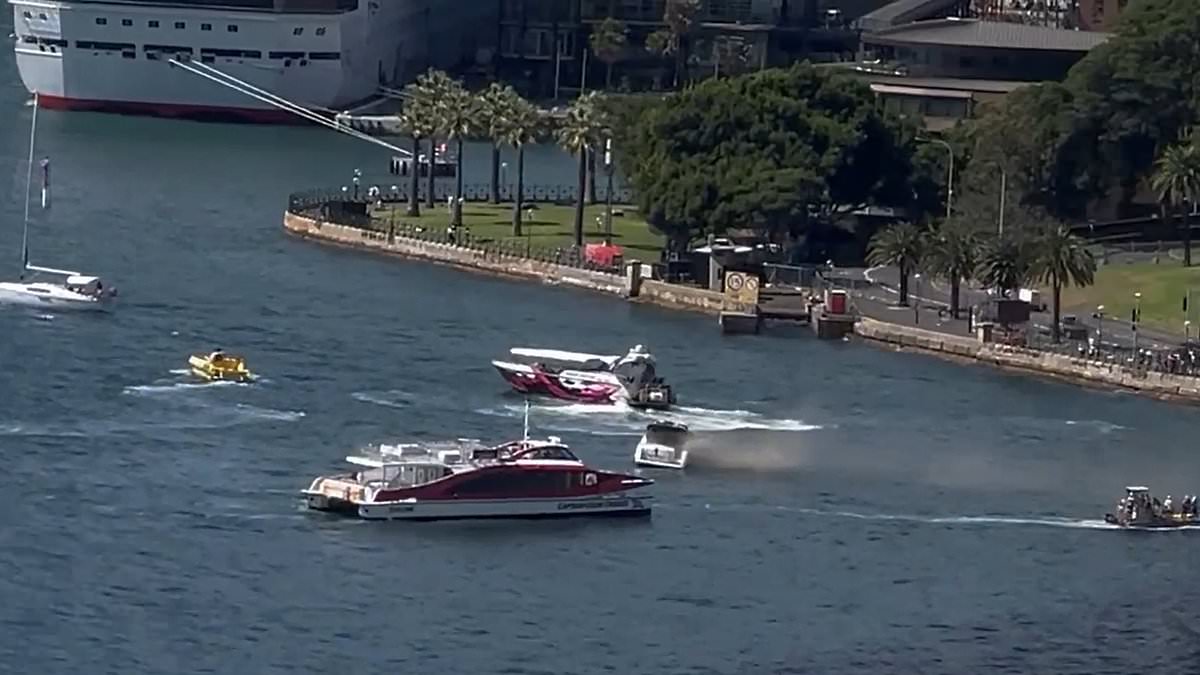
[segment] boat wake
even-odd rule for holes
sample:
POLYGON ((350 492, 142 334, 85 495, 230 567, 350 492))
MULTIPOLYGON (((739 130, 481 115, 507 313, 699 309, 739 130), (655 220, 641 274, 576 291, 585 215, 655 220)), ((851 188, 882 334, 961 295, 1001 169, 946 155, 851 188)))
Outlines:
POLYGON ((1072 426, 1081 427, 1094 430, 1101 434, 1109 434, 1116 431, 1124 431, 1129 430, 1129 427, 1101 420, 1065 420, 1065 425, 1072 426))
MULTIPOLYGON (((801 420, 772 418, 747 410, 722 410, 681 406, 669 411, 640 411, 623 404, 544 403, 532 406, 538 418, 537 426, 559 431, 603 435, 640 435, 649 421, 656 419, 669 420, 687 425, 693 432, 713 432, 751 430, 756 431, 813 431, 824 427, 806 423, 801 420)), ((521 417, 524 413, 523 405, 507 404, 502 406, 476 410, 479 414, 504 417, 521 417)))
POLYGON ((353 392, 350 396, 357 401, 386 407, 397 408, 407 408, 413 403, 413 397, 409 394, 401 390, 394 390, 353 392))
POLYGON ((85 422, 37 423, 13 422, 0 422, 0 437, 88 438, 168 431, 199 431, 223 429, 243 425, 270 422, 296 422, 307 415, 302 411, 280 410, 243 404, 229 407, 209 406, 197 406, 190 411, 179 411, 172 414, 156 414, 153 419, 133 421, 116 419, 85 422))
POLYGON ((211 382, 176 382, 164 384, 134 385, 124 387, 123 393, 127 395, 150 395, 176 393, 228 386, 235 386, 241 383, 229 381, 213 381, 211 382))
MULTIPOLYGON (((996 514, 940 516, 927 516, 907 514, 868 513, 852 511, 776 506, 773 510, 821 517, 883 522, 896 522, 933 525, 973 527, 971 526, 1028 526, 1096 530, 1121 530, 1118 526, 1108 523, 1101 519, 1084 519, 1050 516, 1025 516, 996 514)), ((717 511, 724 510, 722 506, 706 504, 704 509, 717 511)))

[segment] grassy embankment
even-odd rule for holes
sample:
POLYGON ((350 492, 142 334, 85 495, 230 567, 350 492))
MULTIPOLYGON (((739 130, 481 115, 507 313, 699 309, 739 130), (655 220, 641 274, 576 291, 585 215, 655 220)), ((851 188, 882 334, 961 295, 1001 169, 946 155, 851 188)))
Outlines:
POLYGON ((1193 332, 1200 326, 1200 285, 1200 267, 1184 268, 1176 261, 1165 261, 1160 263, 1112 264, 1101 266, 1097 272, 1094 286, 1086 288, 1068 288, 1063 290, 1062 302, 1064 307, 1079 314, 1092 314, 1098 305, 1104 305, 1105 316, 1120 317, 1127 320, 1136 301, 1134 294, 1140 292, 1143 323, 1160 330, 1182 334, 1184 319, 1191 319, 1193 332), (1190 288, 1192 292, 1189 307, 1189 316, 1185 316, 1182 309, 1184 296, 1190 288))
MULTIPOLYGON (((574 207, 566 205, 538 204, 531 217, 523 222, 523 237, 512 237, 511 204, 466 203, 463 208, 463 221, 474 240, 486 242, 507 240, 544 248, 567 247, 573 243, 574 207)), ((664 238, 652 230, 631 205, 614 205, 613 243, 626 249, 626 258, 640 257, 648 261, 656 261, 664 244, 664 238)), ((374 210, 373 215, 384 227, 393 217, 396 224, 407 223, 423 226, 431 231, 442 231, 448 226, 450 218, 445 203, 431 209, 422 206, 421 217, 413 218, 406 216, 406 203, 374 210)), ((603 232, 604 205, 585 206, 584 221, 585 242, 602 242, 604 237, 603 232)))

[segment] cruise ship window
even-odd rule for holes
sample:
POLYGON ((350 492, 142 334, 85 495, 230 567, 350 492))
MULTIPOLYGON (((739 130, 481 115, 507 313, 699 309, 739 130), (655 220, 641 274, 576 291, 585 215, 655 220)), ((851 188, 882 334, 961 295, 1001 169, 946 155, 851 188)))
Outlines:
POLYGON ((122 26, 132 26, 134 22, 130 19, 122 19, 122 26))
POLYGON ((23 17, 26 19, 32 19, 32 13, 27 10, 23 12, 23 17))
POLYGON ((102 17, 97 17, 94 22, 98 25, 106 25, 107 23, 107 19, 102 17))
POLYGON ((238 31, 238 26, 234 24, 231 24, 227 25, 227 31, 233 33, 239 32, 238 31))
POLYGON ((315 29, 315 34, 318 36, 322 36, 326 34, 326 28, 324 27, 319 27, 315 29))
POLYGON ((303 27, 295 27, 293 31, 293 35, 298 36, 302 35, 303 31, 303 27))
POLYGON ((207 23, 202 23, 200 27, 201 31, 211 31, 212 29, 212 25, 207 23))
POLYGON ((47 14, 43 13, 39 13, 39 16, 38 14, 40 20, 44 21, 48 20, 47 14))
POLYGON ((186 23, 181 21, 174 23, 174 28, 177 29, 185 29, 186 27, 186 23))
POLYGON ((151 28, 158 28, 160 24, 158 20, 149 20, 148 23, 148 27, 151 28))

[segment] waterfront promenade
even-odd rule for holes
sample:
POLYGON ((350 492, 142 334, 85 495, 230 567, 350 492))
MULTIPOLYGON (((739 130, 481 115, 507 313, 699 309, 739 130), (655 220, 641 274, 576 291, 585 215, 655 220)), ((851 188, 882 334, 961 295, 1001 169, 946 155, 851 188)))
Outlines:
MULTIPOLYGON (((332 203, 294 194, 284 215, 284 227, 289 233, 310 240, 457 267, 465 270, 578 288, 658 306, 717 315, 724 305, 724 296, 716 291, 644 277, 641 264, 606 267, 580 258, 574 248, 532 248, 518 241, 458 239, 442 228, 397 221, 392 208, 386 221, 371 216, 367 204, 332 203)), ((929 298, 917 302, 916 307, 897 307, 889 299, 887 285, 872 282, 869 274, 862 274, 864 283, 851 283, 855 310, 862 316, 853 329, 859 338, 891 347, 917 351, 1108 388, 1121 388, 1157 397, 1200 402, 1200 379, 1163 367, 1164 362, 1117 359, 1082 353, 1071 344, 1040 348, 980 342, 965 319, 956 320, 929 298)), ((805 291, 819 296, 820 288, 809 288, 805 291)))

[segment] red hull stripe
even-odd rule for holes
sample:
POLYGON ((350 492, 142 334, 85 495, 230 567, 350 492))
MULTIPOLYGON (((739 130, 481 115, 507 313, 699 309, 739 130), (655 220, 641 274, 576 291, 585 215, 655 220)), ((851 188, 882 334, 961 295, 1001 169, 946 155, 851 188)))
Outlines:
POLYGON ((110 101, 68 98, 39 94, 38 99, 40 107, 47 109, 85 111, 209 121, 307 125, 312 123, 292 113, 277 109, 262 109, 123 101, 110 101))

